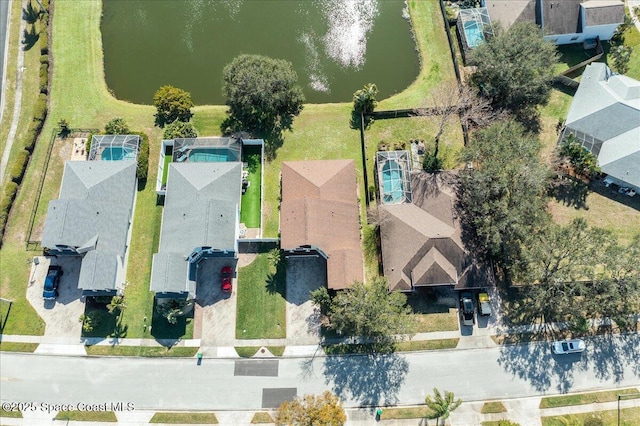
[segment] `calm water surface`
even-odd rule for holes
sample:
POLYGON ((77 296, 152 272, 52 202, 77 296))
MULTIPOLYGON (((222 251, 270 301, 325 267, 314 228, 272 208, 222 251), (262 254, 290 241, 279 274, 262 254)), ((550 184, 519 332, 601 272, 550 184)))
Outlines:
POLYGON ((353 92, 369 82, 377 83, 380 100, 406 88, 418 75, 419 63, 403 0, 234 0, 104 0, 101 28, 103 40, 106 81, 118 98, 150 105, 154 92, 165 83, 190 91, 195 104, 224 104, 221 92, 223 67, 240 53, 260 54, 293 62, 308 102, 317 103, 350 101, 353 92))

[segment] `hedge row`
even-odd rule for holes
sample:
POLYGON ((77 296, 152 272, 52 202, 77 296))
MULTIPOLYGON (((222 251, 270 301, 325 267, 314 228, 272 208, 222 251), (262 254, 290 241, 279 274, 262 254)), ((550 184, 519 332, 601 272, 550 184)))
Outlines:
POLYGON ((130 132, 130 134, 134 134, 140 136, 141 142, 137 162, 137 168, 136 175, 139 180, 143 180, 147 179, 148 175, 149 151, 149 138, 145 133, 141 132, 130 132))
POLYGON ((49 61, 48 54, 49 50, 48 46, 49 0, 43 0, 42 4, 45 8, 45 12, 41 17, 41 23, 42 29, 39 34, 40 52, 40 69, 39 74, 40 86, 39 84, 40 93, 34 109, 33 117, 26 135, 23 140, 23 149, 19 151, 14 160, 9 173, 10 181, 4 185, 4 189, 0 197, 0 246, 3 238, 10 210, 15 199, 19 186, 23 179, 30 157, 47 115, 47 104, 49 61))

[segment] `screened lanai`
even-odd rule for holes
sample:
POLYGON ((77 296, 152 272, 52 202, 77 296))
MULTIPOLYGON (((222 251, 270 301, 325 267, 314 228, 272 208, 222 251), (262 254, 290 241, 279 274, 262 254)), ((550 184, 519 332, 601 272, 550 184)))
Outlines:
POLYGON ((394 204, 411 203, 412 199, 411 194, 410 174, 411 170, 410 155, 408 151, 380 151, 376 153, 377 174, 380 197, 382 204, 394 204))
POLYGON ((459 11, 457 22, 457 27, 461 43, 465 54, 469 50, 474 48, 493 35, 493 31, 488 11, 484 6, 483 8, 463 9, 459 11))
POLYGON ((175 139, 173 150, 173 161, 178 162, 236 162, 241 161, 242 147, 242 140, 231 137, 214 137, 208 138, 191 138, 175 139))
POLYGON ((93 135, 88 160, 117 161, 136 161, 139 152, 140 138, 138 135, 93 135))

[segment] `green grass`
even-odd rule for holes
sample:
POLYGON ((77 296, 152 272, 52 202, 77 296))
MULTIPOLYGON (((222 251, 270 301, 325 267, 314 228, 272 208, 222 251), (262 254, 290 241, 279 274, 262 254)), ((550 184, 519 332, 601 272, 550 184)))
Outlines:
POLYGON ((0 342, 0 351, 13 352, 28 352, 33 353, 37 348, 39 344, 35 343, 8 342, 0 342))
POLYGON ((448 349, 455 348, 459 342, 459 338, 453 338, 449 339, 428 340, 414 341, 407 341, 398 343, 396 346, 397 351, 402 352, 414 351, 435 350, 448 349))
MULTIPOLYGON (((163 171, 162 181, 161 181, 164 186, 165 184, 166 186, 168 173, 169 165, 172 161, 173 156, 168 154, 166 154, 164 158, 163 171)), ((173 147, 170 148, 173 149, 173 147)), ((169 148, 168 146, 167 149, 169 148)))
POLYGON ((576 394, 542 398, 539 408, 544 409, 565 406, 570 406, 595 403, 599 403, 617 401, 619 394, 637 394, 639 389, 633 388, 628 389, 620 389, 609 391, 576 394))
POLYGON ((266 254, 259 254, 251 264, 238 270, 236 338, 241 339, 270 338, 285 338, 286 332, 285 279, 283 265, 277 270, 270 263, 266 254))
POLYGON ((618 424, 618 415, 617 410, 601 411, 560 416, 544 417, 541 418, 542 426, 586 425, 591 425, 614 426, 618 425, 623 426, 637 426, 640 422, 640 408, 628 408, 620 410, 620 421, 618 424))
POLYGON ((482 414, 493 413, 502 413, 507 411, 507 410, 503 404, 499 401, 496 401, 492 402, 488 402, 484 403, 482 408, 481 411, 482 414))
POLYGON ((21 411, 17 410, 11 411, 7 411, 3 408, 0 407, 0 417, 13 418, 23 418, 21 411))
POLYGON ((458 317, 455 309, 450 308, 448 313, 415 314, 416 324, 416 332, 454 331, 458 330, 458 317))
POLYGON ((247 178, 250 184, 246 191, 242 196, 241 207, 241 222, 245 224, 248 228, 259 228, 261 225, 261 189, 262 175, 261 152, 261 148, 257 146, 248 146, 243 148, 243 161, 247 162, 249 174, 247 178))
POLYGON ((420 407, 414 407, 392 408, 384 408, 381 417, 380 415, 380 420, 407 419, 412 419, 425 418, 430 415, 430 410, 425 406, 420 407))
POLYGON ((640 81, 640 32, 635 25, 631 25, 631 26, 625 33, 625 45, 634 48, 629 63, 629 70, 625 75, 640 81))
POLYGON ((84 421, 82 422, 118 422, 117 417, 113 411, 75 411, 59 411, 55 417, 55 420, 84 421))
POLYGON ((481 426, 501 426, 501 422, 504 420, 497 420, 495 421, 483 421, 481 424, 481 426))
POLYGON ((151 357, 194 357, 198 351, 198 348, 190 347, 170 347, 172 348, 152 346, 154 347, 123 346, 99 346, 95 345, 93 346, 86 346, 86 351, 88 355, 105 356, 128 356, 151 357))
POLYGON ((180 424, 218 424, 218 420, 214 413, 204 413, 182 412, 164 412, 160 413, 155 413, 149 422, 151 423, 180 424))
MULTIPOLYGON (((258 352, 262 347, 253 346, 251 347, 234 347, 238 355, 243 358, 248 358, 252 357, 257 354, 259 356, 258 352)), ((279 357, 283 355, 285 346, 267 346, 266 348, 275 356, 279 357)))
POLYGON ((274 420, 269 413, 265 412, 256 412, 251 420, 251 424, 255 424, 274 423, 274 420))

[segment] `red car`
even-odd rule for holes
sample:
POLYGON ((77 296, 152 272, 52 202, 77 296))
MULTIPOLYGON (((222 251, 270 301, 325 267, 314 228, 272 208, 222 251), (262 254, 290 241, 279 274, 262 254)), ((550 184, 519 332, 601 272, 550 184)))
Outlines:
POLYGON ((224 266, 221 271, 221 288, 222 292, 228 293, 232 292, 232 274, 233 272, 231 267, 229 266, 224 266))

